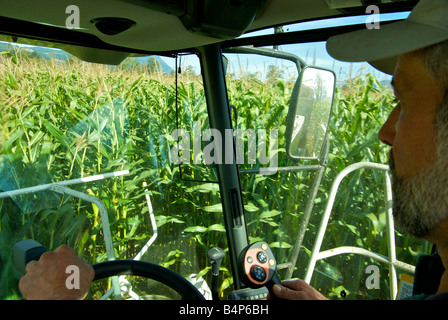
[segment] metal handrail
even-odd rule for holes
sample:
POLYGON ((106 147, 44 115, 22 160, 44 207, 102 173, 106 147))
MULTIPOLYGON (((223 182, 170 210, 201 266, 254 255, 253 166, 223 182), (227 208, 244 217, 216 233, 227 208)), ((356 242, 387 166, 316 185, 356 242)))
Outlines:
MULTIPOLYGON (((129 170, 115 172, 80 178, 46 184, 29 187, 10 191, 0 192, 0 198, 12 197, 25 194, 34 193, 47 190, 69 195, 91 203, 94 203, 98 208, 102 224, 104 238, 108 261, 115 260, 115 256, 113 246, 107 210, 103 202, 99 198, 68 188, 69 185, 84 183, 106 179, 107 178, 116 177, 129 174, 129 170)), ((117 277, 112 277, 112 286, 115 298, 120 299, 121 297, 120 288, 117 277)))
POLYGON ((388 172, 390 167, 382 164, 367 162, 361 162, 350 165, 340 172, 333 183, 331 188, 326 208, 316 238, 304 279, 305 282, 310 283, 312 275, 314 271, 316 263, 318 260, 342 254, 357 254, 369 257, 373 259, 389 265, 390 270, 389 274, 390 282, 390 298, 394 300, 397 295, 397 283, 396 268, 402 269, 411 273, 415 273, 415 267, 406 263, 396 260, 395 242, 394 225, 392 211, 392 195, 390 178, 388 172), (339 247, 320 252, 323 240, 339 186, 342 180, 350 173, 360 169, 370 169, 383 171, 385 200, 388 255, 387 257, 358 247, 339 247))

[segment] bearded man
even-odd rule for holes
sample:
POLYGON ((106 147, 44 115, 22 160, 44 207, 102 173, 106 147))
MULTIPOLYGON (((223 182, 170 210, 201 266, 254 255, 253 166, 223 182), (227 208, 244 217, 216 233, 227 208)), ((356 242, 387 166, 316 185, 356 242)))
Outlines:
MULTIPOLYGON (((407 20, 383 26, 378 30, 363 30, 330 38, 327 43, 327 51, 337 59, 347 61, 367 61, 376 68, 393 76, 392 83, 397 104, 378 134, 379 140, 391 147, 389 161, 392 179, 394 223, 398 230, 417 237, 425 239, 437 246, 437 254, 433 256, 425 256, 417 263, 413 299, 448 299, 448 272, 444 272, 448 264, 448 18, 448 0, 421 0, 411 13, 407 20)), ((277 297, 284 299, 326 299, 323 295, 301 280, 284 281, 282 286, 274 286, 274 292, 277 297)))
MULTIPOLYGON (((448 274, 445 270, 448 265, 448 150, 448 0, 421 0, 407 20, 386 25, 379 29, 363 30, 330 38, 327 43, 327 50, 334 58, 345 61, 367 61, 376 68, 394 76, 392 83, 398 103, 381 129, 378 135, 380 140, 391 147, 390 158, 390 166, 393 183, 394 206, 393 211, 395 224, 398 229, 414 236, 426 239, 436 245, 438 249, 437 255, 424 257, 416 267, 415 287, 413 299, 448 299, 448 274)), ((69 263, 79 265, 87 276, 77 297, 69 296, 65 298, 84 298, 93 277, 93 271, 66 246, 50 254, 42 256, 40 260, 27 266, 28 273, 20 280, 20 290, 26 299, 65 297, 63 286, 57 286, 64 280, 54 278, 69 263), (45 263, 51 258, 54 263, 45 263)), ((290 280, 274 286, 274 293, 278 298, 293 300, 326 299, 323 295, 302 280, 290 280)))

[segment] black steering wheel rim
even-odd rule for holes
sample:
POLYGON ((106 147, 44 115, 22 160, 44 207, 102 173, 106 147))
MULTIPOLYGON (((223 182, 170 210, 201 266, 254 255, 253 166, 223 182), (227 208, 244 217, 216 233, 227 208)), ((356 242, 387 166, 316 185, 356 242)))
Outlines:
POLYGON ((112 260, 92 265, 95 272, 95 276, 93 281, 113 276, 124 275, 130 275, 141 276, 161 282, 174 290, 181 295, 182 300, 205 300, 204 297, 193 284, 178 274, 171 270, 158 265, 147 262, 135 260, 112 260))

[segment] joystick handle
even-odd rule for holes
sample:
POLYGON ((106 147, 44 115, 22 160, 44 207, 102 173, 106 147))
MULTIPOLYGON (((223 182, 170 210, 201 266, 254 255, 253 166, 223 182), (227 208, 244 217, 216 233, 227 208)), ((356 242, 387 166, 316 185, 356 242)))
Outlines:
POLYGON ((208 251, 207 255, 211 263, 212 267, 212 272, 214 275, 218 275, 219 273, 219 269, 222 261, 225 255, 224 251, 221 248, 215 247, 213 248, 212 248, 208 251))
POLYGON ((219 298, 219 269, 223 259, 225 255, 224 250, 220 249, 222 248, 215 247, 209 250, 207 254, 208 257, 212 266, 212 271, 211 288, 212 296, 214 300, 218 300, 219 298))
POLYGON ((26 269, 26 265, 31 261, 35 260, 37 261, 43 253, 47 251, 45 247, 39 243, 30 239, 26 239, 28 240, 23 240, 16 243, 13 247, 13 258, 14 264, 16 268, 21 275, 25 274, 26 269))

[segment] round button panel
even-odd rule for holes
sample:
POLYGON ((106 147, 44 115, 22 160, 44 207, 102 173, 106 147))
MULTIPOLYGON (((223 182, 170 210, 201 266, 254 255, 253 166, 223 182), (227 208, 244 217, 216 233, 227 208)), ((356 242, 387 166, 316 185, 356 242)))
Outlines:
POLYGON ((272 252, 265 242, 257 242, 248 246, 242 254, 240 262, 241 270, 243 273, 243 279, 246 285, 255 288, 265 285, 274 275, 276 268, 276 262, 272 252))

